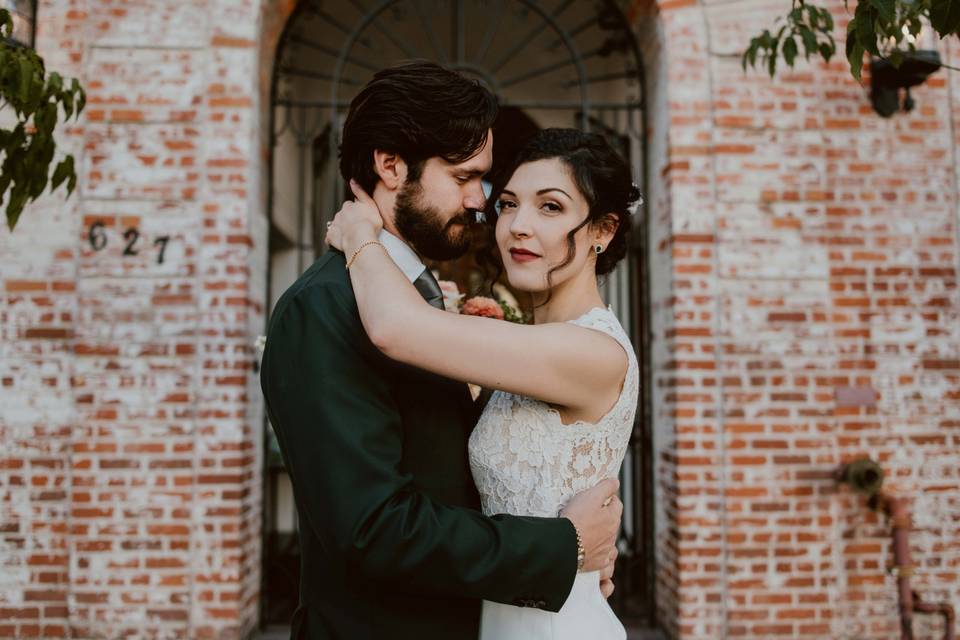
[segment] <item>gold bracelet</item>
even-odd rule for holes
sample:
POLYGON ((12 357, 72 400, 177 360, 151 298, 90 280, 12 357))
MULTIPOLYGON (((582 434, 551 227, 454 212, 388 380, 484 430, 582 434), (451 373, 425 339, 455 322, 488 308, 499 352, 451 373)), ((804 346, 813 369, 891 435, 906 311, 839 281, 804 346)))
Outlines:
POLYGON ((574 525, 577 547, 577 571, 578 573, 582 571, 586 557, 586 553, 579 530, 574 525))
POLYGON ((378 241, 374 240, 370 240, 363 243, 356 249, 349 260, 346 264, 346 270, 349 270, 353 263, 364 248, 370 245, 379 245, 386 250, 386 248, 378 241))

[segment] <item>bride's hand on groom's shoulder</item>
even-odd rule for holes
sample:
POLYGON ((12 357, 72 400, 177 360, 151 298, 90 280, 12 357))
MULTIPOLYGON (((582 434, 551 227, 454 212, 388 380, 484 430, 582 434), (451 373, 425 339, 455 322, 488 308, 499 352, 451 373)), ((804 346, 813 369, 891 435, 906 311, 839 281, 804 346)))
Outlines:
POLYGON ((350 253, 365 241, 376 240, 383 225, 383 220, 376 203, 363 189, 359 184, 352 179, 349 184, 356 200, 344 202, 332 221, 328 222, 325 241, 328 245, 345 253, 350 253))
MULTIPOLYGON (((595 486, 574 496, 560 514, 571 521, 580 535, 585 554, 582 572, 600 571, 602 580, 608 581, 612 577, 613 567, 616 557, 616 542, 622 518, 623 505, 619 498, 619 481, 615 479, 605 479, 595 486)), ((608 587, 612 593, 612 582, 608 587)))

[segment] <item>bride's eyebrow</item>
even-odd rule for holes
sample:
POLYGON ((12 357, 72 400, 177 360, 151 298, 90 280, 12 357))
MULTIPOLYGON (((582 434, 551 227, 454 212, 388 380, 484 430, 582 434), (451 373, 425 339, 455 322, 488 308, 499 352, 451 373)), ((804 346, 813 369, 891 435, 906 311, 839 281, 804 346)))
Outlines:
POLYGON ((516 198, 516 194, 506 189, 502 189, 504 190, 501 190, 501 195, 508 195, 516 198))
POLYGON ((543 189, 537 191, 537 195, 542 195, 549 192, 554 191, 560 192, 568 198, 568 199, 573 200, 573 199, 568 193, 561 189, 556 187, 547 188, 543 189))

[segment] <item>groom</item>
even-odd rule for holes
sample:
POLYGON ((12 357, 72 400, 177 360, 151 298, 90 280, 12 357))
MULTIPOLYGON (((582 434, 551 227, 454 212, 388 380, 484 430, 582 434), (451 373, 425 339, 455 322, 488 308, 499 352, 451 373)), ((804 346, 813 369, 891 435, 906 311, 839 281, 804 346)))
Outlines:
MULTIPOLYGON (((331 251, 315 262, 281 297, 271 317, 260 376, 268 412, 292 481, 299 515, 301 549, 300 602, 292 623, 292 638, 394 639, 477 638, 481 599, 557 612, 564 603, 579 567, 612 575, 613 546, 622 510, 614 479, 572 498, 561 518, 483 516, 467 459, 467 440, 479 414, 465 385, 388 359, 375 348, 363 331, 342 253, 331 251)), ((485 206, 481 178, 490 168, 495 98, 477 83, 429 62, 413 62, 380 71, 353 101, 343 128, 340 167, 344 180, 355 179, 369 193, 396 202, 380 238, 395 262, 431 304, 443 307, 439 287, 419 256, 445 261, 462 255, 467 249, 467 227, 474 211, 485 206), (423 175, 425 164, 443 169, 423 175), (402 163, 406 177, 397 178, 402 163)))

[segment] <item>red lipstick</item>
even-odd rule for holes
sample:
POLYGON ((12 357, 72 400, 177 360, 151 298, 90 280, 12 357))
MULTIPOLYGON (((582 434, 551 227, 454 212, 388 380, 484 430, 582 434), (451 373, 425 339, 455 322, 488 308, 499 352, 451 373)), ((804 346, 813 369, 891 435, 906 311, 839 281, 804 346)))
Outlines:
POLYGON ((520 248, 514 248, 509 251, 514 262, 523 263, 530 262, 540 258, 539 255, 528 250, 520 248))

